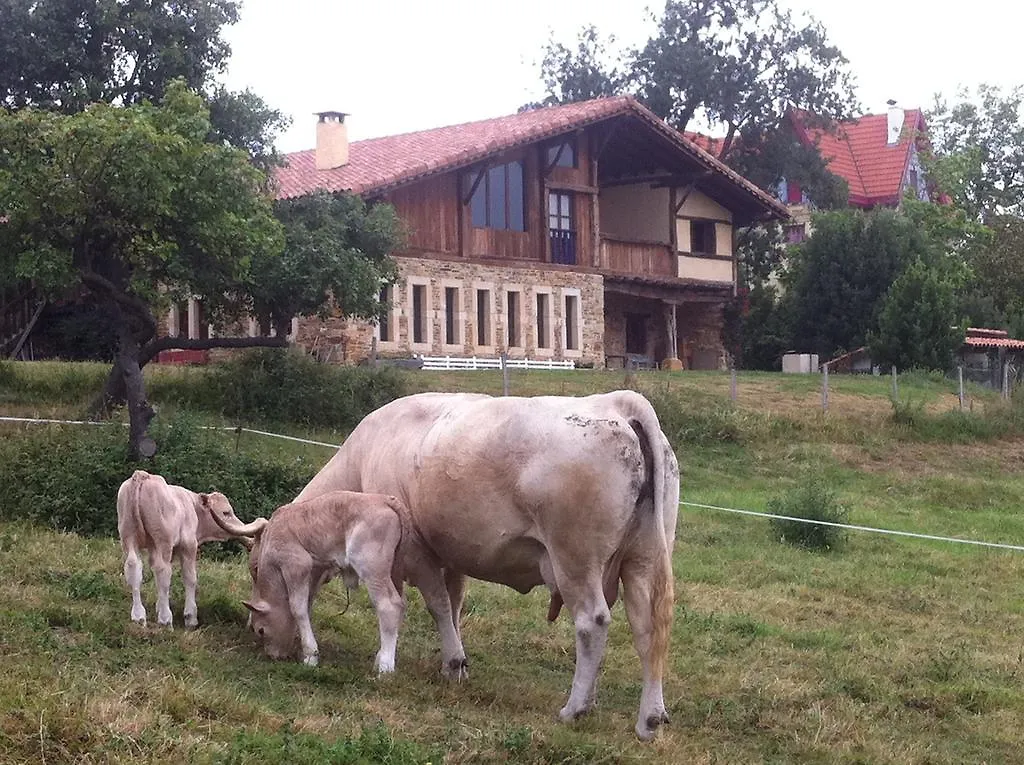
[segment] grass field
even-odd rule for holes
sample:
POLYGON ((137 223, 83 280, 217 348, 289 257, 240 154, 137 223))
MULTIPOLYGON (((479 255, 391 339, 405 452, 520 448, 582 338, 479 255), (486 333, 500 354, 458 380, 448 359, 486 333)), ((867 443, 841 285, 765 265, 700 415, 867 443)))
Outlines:
MULTIPOLYGON (((471 582, 463 625, 472 676, 458 687, 441 681, 437 635, 417 593, 411 589, 395 677, 379 680, 370 673, 377 640, 374 615, 361 589, 347 607, 344 589, 331 584, 317 602, 313 621, 322 649, 319 669, 263 660, 244 628, 248 575, 242 558, 200 561, 199 631, 180 630, 181 585, 176 573, 171 598, 179 626, 172 631, 131 626, 116 539, 87 539, 17 522, 0 523, 0 761, 7 763, 180 762, 305 762, 1012 763, 1024 761, 1024 553, 855 532, 838 553, 812 553, 778 542, 764 519, 684 506, 680 513, 674 560, 677 604, 665 698, 673 721, 652 744, 639 744, 631 734, 640 690, 639 666, 620 604, 616 606, 595 714, 568 726, 554 720, 570 686, 574 662, 572 626, 564 616, 548 625, 545 592, 522 595, 494 585, 471 582)), ((821 412, 820 377, 741 373, 736 403, 729 404, 729 376, 715 373, 616 373, 513 372, 512 394, 580 394, 630 385, 655 397, 670 392, 693 409, 678 443, 684 501, 756 511, 812 477, 823 478, 847 507, 853 524, 1024 545, 1024 436, 997 428, 1015 413, 987 391, 971 388, 972 412, 961 416, 952 384, 923 376, 900 378, 900 406, 893 408, 889 378, 831 378, 829 413, 821 412)), ((76 416, 90 383, 105 371, 64 365, 45 371, 35 393, 6 394, 0 378, 0 415, 76 416)), ((408 373, 410 389, 502 391, 499 373, 408 373)), ((244 434, 239 448, 329 458, 330 450, 244 434)), ((290 433, 336 444, 344 433, 291 429, 290 433)), ((152 613, 152 581, 147 569, 144 598, 152 613)), ((151 372, 172 378, 193 373, 176 369, 151 372)), ((2 437, 18 438, 19 428, 5 428, 2 437)))

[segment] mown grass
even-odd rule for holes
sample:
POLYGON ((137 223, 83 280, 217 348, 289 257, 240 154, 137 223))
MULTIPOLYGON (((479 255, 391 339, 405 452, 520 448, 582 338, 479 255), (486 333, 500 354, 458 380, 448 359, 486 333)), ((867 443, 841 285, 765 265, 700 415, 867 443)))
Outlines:
MULTIPOLYGON (((469 682, 455 687, 440 680, 436 631, 414 589, 400 641, 398 674, 380 681, 371 675, 377 628, 364 591, 354 594, 347 611, 344 591, 332 583, 316 603, 314 621, 323 663, 317 670, 262 659, 244 627, 247 574, 242 557, 200 561, 199 631, 180 631, 181 589, 176 575, 171 599, 180 627, 170 632, 131 626, 116 540, 56 533, 24 522, 0 523, 0 762, 345 762, 1014 763, 1024 744, 1024 553, 852 532, 841 550, 818 554, 778 543, 767 520, 683 505, 674 555, 677 602, 666 697, 672 722, 650 746, 636 742, 631 732, 640 688, 639 666, 620 604, 615 609, 596 713, 570 726, 555 722, 573 671, 573 634, 565 616, 548 625, 544 592, 519 593, 472 581, 462 630, 472 668, 469 682)), ((820 377, 742 374, 734 405, 726 374, 512 373, 513 394, 579 394, 631 384, 656 399, 679 448, 684 501, 758 511, 814 476, 827 484, 856 524, 1024 545, 1023 440, 1016 429, 1016 409, 977 389, 971 423, 948 432, 935 425, 958 405, 948 382, 924 377, 900 382, 901 394, 923 401, 913 423, 894 421, 890 379, 832 377, 830 413, 820 412, 820 377)), ((501 375, 486 373, 406 373, 409 389, 501 389, 501 375)), ((244 433, 239 448, 263 452, 273 442, 283 459, 294 445, 244 433)), ((306 446, 303 453, 325 462, 331 450, 306 446)), ((146 603, 152 609, 152 580, 147 571, 146 603)), ((184 378, 201 370, 172 370, 184 378)))

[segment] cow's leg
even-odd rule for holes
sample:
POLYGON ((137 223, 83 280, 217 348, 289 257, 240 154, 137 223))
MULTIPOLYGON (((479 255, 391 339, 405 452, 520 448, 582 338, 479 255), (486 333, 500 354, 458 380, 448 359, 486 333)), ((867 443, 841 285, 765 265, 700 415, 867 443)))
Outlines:
POLYGON ((197 609, 197 565, 198 543, 194 541, 190 544, 184 542, 177 550, 177 554, 180 564, 184 590, 184 624, 186 629, 193 629, 198 626, 197 609))
POLYGON ((634 644, 641 661, 643 674, 643 686, 635 731, 639 738, 646 740, 653 738, 659 726, 669 720, 664 704, 662 682, 667 657, 668 641, 673 613, 673 581, 669 556, 660 539, 653 543, 662 548, 657 554, 632 557, 624 562, 621 572, 624 592, 623 596, 627 617, 633 634, 634 644))
POLYGON ((583 579, 581 586, 577 586, 572 578, 559 577, 559 591, 573 614, 575 627, 576 663, 572 687, 568 701, 559 713, 560 720, 571 721, 588 712, 594 706, 597 678, 604 656, 608 635, 611 615, 604 596, 599 573, 583 579))
POLYGON ((466 577, 462 574, 451 569, 445 569, 445 582, 449 597, 452 614, 453 622, 457 635, 461 638, 461 612, 464 600, 466 584, 466 577))
POLYGON ((146 612, 141 597, 141 585, 143 576, 142 563, 137 549, 133 546, 125 548, 124 573, 125 579, 130 588, 132 600, 131 620, 145 627, 147 619, 146 612))
POLYGON ((380 648, 375 658, 374 667, 379 674, 392 673, 395 669, 398 633, 404 616, 405 605, 401 596, 397 591, 391 579, 389 565, 387 569, 363 578, 377 614, 380 637, 380 648))
POLYGON ((172 627, 172 616, 170 606, 170 584, 172 568, 172 550, 168 548, 157 548, 150 551, 150 565, 153 570, 157 593, 157 619, 160 626, 172 627))
POLYGON ((468 678, 468 663, 460 637, 453 618, 451 601, 443 573, 439 567, 419 567, 414 571, 409 572, 409 582, 419 589, 438 630, 441 641, 442 664, 441 673, 448 679, 458 681, 468 678))
POLYGON ((300 639, 303 663, 309 666, 317 666, 319 659, 318 646, 311 626, 310 613, 310 578, 312 572, 308 569, 304 569, 296 573, 294 582, 287 582, 289 608, 298 630, 300 639))

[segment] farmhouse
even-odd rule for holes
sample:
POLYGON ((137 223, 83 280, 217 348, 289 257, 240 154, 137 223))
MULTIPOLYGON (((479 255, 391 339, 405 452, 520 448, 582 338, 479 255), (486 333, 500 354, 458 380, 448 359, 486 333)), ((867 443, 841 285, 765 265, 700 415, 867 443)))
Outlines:
MULTIPOLYGON (((629 363, 715 369, 723 363, 723 308, 736 292, 735 230, 759 221, 788 218, 786 206, 725 166, 630 97, 621 96, 532 110, 499 118, 349 143, 344 113, 319 113, 315 149, 289 154, 276 176, 279 198, 293 198, 321 189, 359 194, 369 202, 386 201, 396 209, 408 232, 404 250, 394 253, 401 279, 380 294, 389 307, 379 325, 302 317, 293 324, 294 340, 308 349, 330 347, 333 360, 356 364, 374 351, 381 356, 442 355, 571 360, 578 364, 620 366, 629 363)), ((172 315, 170 326, 187 326, 172 315)))

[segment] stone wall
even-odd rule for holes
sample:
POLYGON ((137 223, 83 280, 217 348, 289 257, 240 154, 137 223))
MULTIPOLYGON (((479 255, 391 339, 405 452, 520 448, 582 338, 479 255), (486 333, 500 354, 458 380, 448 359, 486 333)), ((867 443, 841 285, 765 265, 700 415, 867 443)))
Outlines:
POLYGON ((296 343, 334 363, 359 363, 370 356, 375 340, 379 357, 407 357, 413 355, 496 356, 505 351, 511 357, 571 359, 580 364, 604 365, 604 287, 601 275, 577 273, 566 269, 484 264, 452 259, 395 257, 401 280, 394 286, 388 322, 390 338, 380 341, 377 326, 336 316, 323 321, 316 318, 300 319, 296 343), (425 342, 413 343, 413 286, 425 287, 425 342), (508 346, 508 293, 519 293, 519 343, 508 346), (548 343, 543 348, 538 341, 538 297, 546 293, 548 343), (446 289, 456 290, 455 314, 451 326, 448 321, 446 289), (482 310, 484 340, 481 344, 478 300, 479 292, 485 291, 488 299, 482 310), (576 306, 576 317, 566 325, 567 297, 569 307, 576 306), (575 343, 566 343, 566 333, 574 328, 575 343), (454 333, 454 343, 446 342, 450 326, 454 333))
MULTIPOLYGON (((619 366, 623 362, 626 351, 626 314, 645 314, 646 348, 641 352, 657 362, 674 355, 669 347, 667 315, 672 308, 660 300, 641 298, 612 293, 607 297, 605 323, 606 351, 610 366, 619 366)), ((712 302, 691 302, 678 305, 676 310, 678 349, 678 356, 686 369, 718 369, 725 367, 725 351, 722 342, 722 332, 724 324, 724 304, 712 302)))

